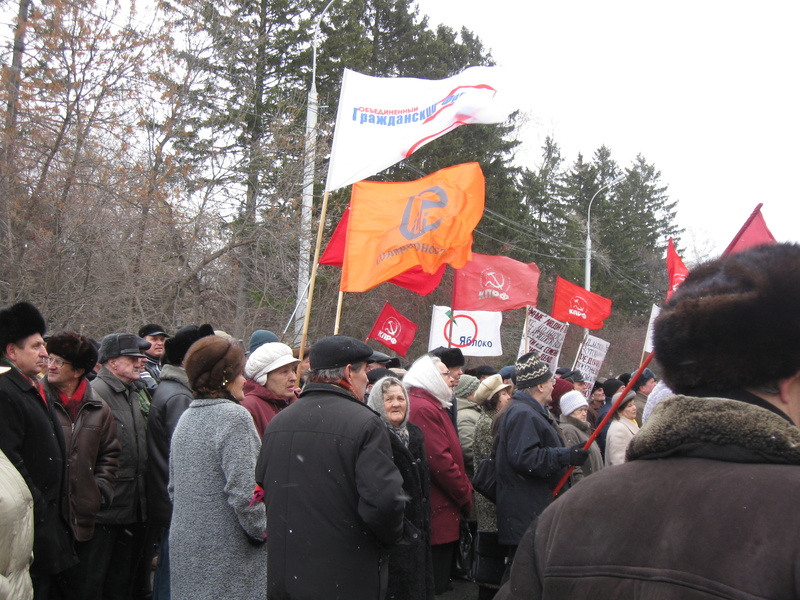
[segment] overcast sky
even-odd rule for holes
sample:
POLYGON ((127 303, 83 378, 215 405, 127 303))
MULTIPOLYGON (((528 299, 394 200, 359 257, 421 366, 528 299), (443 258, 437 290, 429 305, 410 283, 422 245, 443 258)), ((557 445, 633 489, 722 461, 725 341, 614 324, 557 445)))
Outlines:
POLYGON ((552 135, 569 164, 582 152, 587 160, 601 144, 609 147, 613 157, 623 169, 640 153, 660 170, 671 198, 678 200, 678 223, 687 230, 683 237, 684 259, 692 262, 695 244, 700 252, 721 253, 759 202, 768 225, 778 241, 800 241, 800 180, 797 176, 800 154, 800 83, 798 79, 800 52, 800 3, 793 1, 750 3, 711 0, 662 3, 621 0, 548 2, 508 0, 417 0, 421 14, 427 14, 432 27, 441 22, 458 30, 462 25, 477 33, 499 64, 514 72, 513 96, 531 119, 519 136, 524 148, 519 161, 533 169, 539 163, 543 138, 552 135))

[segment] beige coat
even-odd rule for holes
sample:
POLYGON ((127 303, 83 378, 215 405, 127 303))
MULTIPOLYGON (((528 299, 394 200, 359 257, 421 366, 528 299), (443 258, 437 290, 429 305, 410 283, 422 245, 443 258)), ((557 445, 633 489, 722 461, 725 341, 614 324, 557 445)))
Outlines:
POLYGON ((33 598, 33 590, 29 570, 33 557, 33 498, 23 478, 1 450, 0 452, 0 600, 29 600, 33 598))
POLYGON ((605 461, 606 467, 625 463, 625 452, 630 442, 638 432, 639 428, 635 421, 629 419, 619 414, 619 419, 613 419, 609 427, 606 442, 605 461))

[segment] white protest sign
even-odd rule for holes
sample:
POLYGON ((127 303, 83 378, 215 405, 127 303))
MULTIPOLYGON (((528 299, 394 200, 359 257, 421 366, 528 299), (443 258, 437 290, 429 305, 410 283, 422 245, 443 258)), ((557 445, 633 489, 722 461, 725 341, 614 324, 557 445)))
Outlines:
POLYGON ((595 336, 587 335, 576 359, 573 369, 580 371, 588 385, 585 391, 586 398, 590 396, 594 383, 597 379, 603 362, 607 354, 610 343, 595 336))
POLYGON ((538 352, 542 360, 548 364, 554 374, 558 366, 561 350, 568 330, 569 324, 557 320, 533 307, 528 306, 527 311, 527 335, 520 349, 521 355, 533 351, 538 352))

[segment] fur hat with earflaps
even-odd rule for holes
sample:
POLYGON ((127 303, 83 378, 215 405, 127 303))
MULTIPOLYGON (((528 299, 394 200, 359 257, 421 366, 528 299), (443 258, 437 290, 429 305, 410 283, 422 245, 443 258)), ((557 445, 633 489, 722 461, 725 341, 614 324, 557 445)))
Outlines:
POLYGON ((684 282, 664 306, 654 325, 655 356, 663 368, 664 380, 675 393, 687 394, 698 388, 714 391, 732 391, 776 382, 800 371, 800 244, 776 244, 757 247, 702 264, 691 271, 684 282))
POLYGON ((4 352, 7 345, 11 343, 17 343, 26 338, 37 333, 43 336, 46 330, 46 322, 39 310, 33 305, 27 302, 19 302, 13 305, 0 309, 0 352, 4 352))

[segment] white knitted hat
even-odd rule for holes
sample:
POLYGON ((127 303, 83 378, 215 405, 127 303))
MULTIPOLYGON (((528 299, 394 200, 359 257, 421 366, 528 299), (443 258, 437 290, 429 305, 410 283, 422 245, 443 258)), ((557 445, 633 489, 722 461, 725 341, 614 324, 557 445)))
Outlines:
POLYGON ((573 390, 566 393, 561 397, 560 406, 562 414, 568 416, 576 410, 584 406, 588 407, 588 403, 584 394, 576 390, 573 390))

